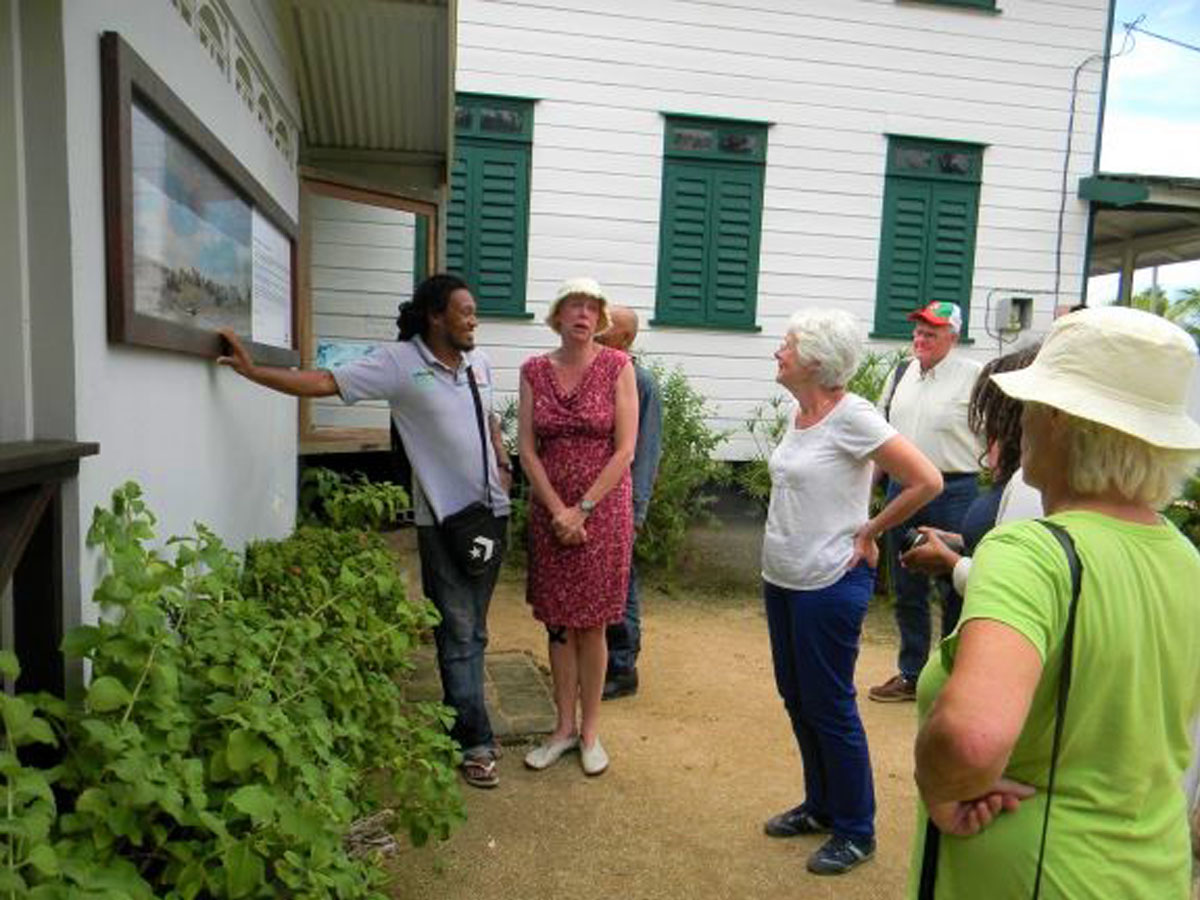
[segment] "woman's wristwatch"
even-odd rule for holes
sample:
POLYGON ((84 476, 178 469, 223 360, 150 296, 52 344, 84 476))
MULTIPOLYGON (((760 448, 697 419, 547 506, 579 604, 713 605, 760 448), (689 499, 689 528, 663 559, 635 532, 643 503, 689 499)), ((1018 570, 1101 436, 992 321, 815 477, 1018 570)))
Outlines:
POLYGON ((582 499, 578 504, 580 511, 586 516, 591 514, 597 506, 596 502, 588 499, 582 499))

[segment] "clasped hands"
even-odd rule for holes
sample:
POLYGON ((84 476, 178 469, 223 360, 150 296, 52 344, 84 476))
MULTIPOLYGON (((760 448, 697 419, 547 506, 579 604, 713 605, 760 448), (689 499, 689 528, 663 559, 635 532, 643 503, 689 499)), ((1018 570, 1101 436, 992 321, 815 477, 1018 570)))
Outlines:
POLYGON ((584 525, 587 517, 578 506, 564 507, 552 517, 552 525, 555 536, 559 542, 565 546, 577 546, 586 542, 587 534, 584 525))
POLYGON ((1022 801, 1036 795, 1036 789, 1029 785, 1006 778, 999 778, 989 791, 974 799, 963 801, 950 801, 927 804, 929 816, 941 833, 961 837, 969 837, 979 834, 999 815, 1016 811, 1022 801))

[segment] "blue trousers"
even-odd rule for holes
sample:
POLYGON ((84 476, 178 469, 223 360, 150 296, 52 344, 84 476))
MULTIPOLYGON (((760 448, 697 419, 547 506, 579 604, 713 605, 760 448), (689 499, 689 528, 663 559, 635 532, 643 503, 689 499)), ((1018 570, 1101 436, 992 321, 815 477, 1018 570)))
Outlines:
POLYGON ((421 526, 417 528, 423 591, 440 612, 441 620, 434 632, 444 703, 457 713, 450 734, 466 755, 477 755, 494 748, 495 741, 484 699, 484 654, 488 641, 487 614, 499 567, 480 579, 464 575, 450 554, 438 530, 432 526, 421 526))
MULTIPOLYGON (((904 569, 898 561, 903 548, 902 536, 907 529, 919 526, 928 526, 959 533, 966 510, 977 496, 978 486, 976 475, 947 475, 943 492, 910 519, 888 533, 886 543, 891 563, 892 583, 896 598, 895 615, 900 636, 898 670, 908 680, 915 681, 927 659, 931 643, 930 593, 937 587, 943 594, 943 636, 950 633, 956 624, 962 607, 962 598, 954 591, 949 577, 931 578, 927 575, 904 569)), ((901 491, 901 485, 891 482, 887 494, 889 501, 901 491)))
POLYGON ((635 563, 631 563, 626 604, 624 617, 621 622, 609 625, 606 630, 606 636, 608 648, 608 662, 607 667, 609 674, 620 672, 627 672, 635 668, 641 645, 640 604, 635 563))
POLYGON ((764 581, 764 597, 777 687, 790 718, 803 762, 806 807, 815 817, 830 822, 836 835, 857 839, 873 838, 875 805, 872 773, 866 736, 857 710, 854 676, 862 626, 874 582, 874 572, 864 564, 846 573, 838 582, 826 588, 812 591, 789 590, 764 581))

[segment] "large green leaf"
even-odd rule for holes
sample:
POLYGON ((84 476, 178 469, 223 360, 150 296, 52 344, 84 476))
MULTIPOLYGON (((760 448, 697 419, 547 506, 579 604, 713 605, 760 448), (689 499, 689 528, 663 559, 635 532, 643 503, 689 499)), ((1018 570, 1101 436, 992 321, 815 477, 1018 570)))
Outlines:
POLYGON ((132 698, 131 694, 120 681, 110 676, 102 676, 92 682, 87 694, 88 705, 97 712, 109 712, 127 705, 132 698))

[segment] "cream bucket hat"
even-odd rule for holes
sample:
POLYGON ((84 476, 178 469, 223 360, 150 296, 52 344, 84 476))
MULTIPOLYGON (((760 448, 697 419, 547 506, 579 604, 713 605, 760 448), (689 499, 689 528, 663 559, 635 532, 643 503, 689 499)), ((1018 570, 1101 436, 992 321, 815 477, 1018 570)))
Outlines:
POLYGON ((548 311, 545 321, 554 331, 558 332, 557 314, 562 301, 571 295, 581 295, 591 297, 600 301, 600 313, 596 330, 597 334, 604 332, 610 327, 611 322, 608 310, 608 300, 601 287, 597 281, 591 278, 583 277, 566 279, 559 287, 548 311))
POLYGON ((1161 448, 1188 450, 1200 449, 1200 425, 1187 415, 1188 394, 1199 355, 1195 341, 1183 329, 1153 314, 1124 307, 1100 307, 1081 310, 1056 319, 1033 363, 1025 369, 993 375, 992 379, 1009 397, 1045 404, 1082 419, 1097 422, 1161 448))

